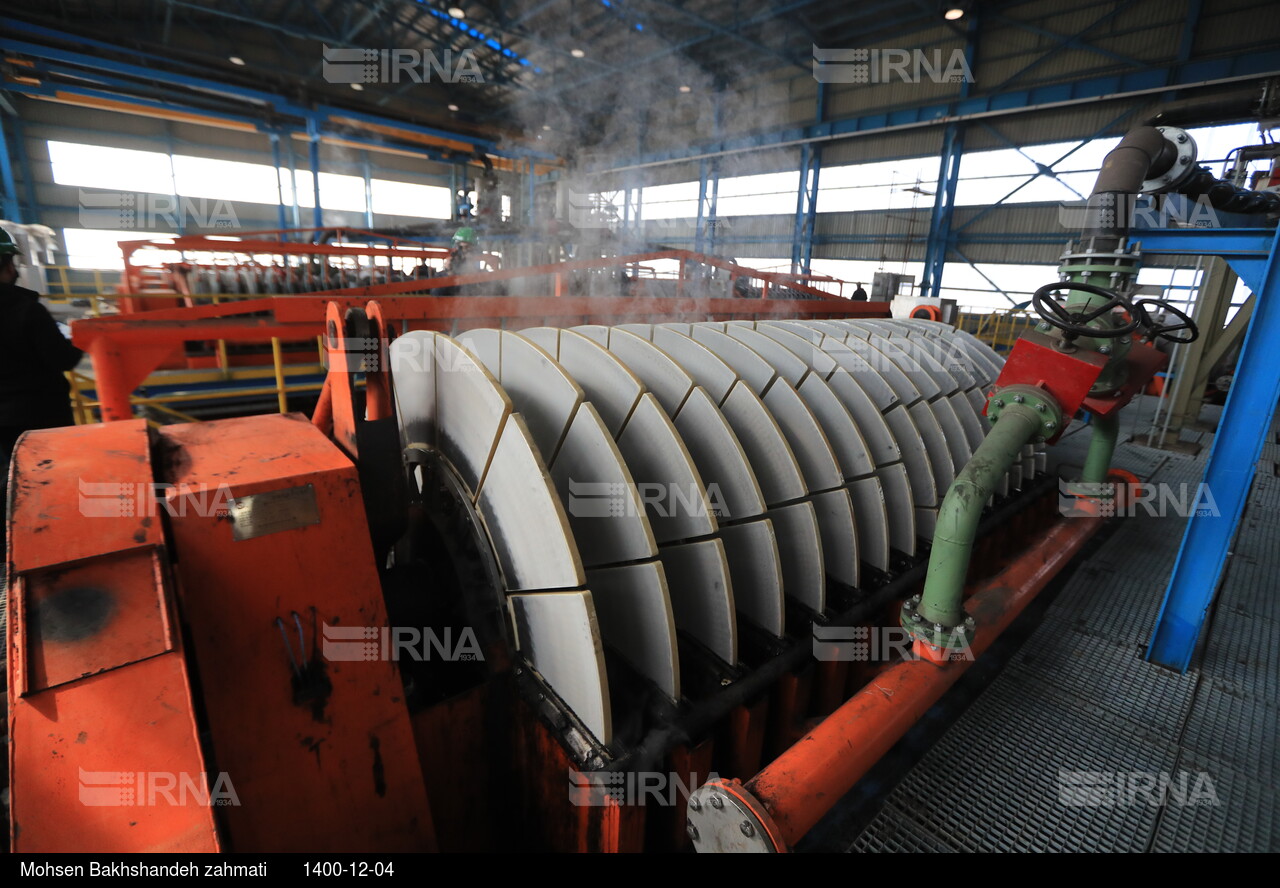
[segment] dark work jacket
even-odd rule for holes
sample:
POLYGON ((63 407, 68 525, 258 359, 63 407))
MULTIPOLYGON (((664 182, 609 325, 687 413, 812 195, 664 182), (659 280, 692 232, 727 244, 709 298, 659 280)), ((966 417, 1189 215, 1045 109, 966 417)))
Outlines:
POLYGON ((70 387, 63 373, 77 366, 83 353, 63 336, 50 313, 40 302, 36 292, 13 285, 0 285, 0 427, 25 430, 71 425, 74 421, 69 402, 70 387))

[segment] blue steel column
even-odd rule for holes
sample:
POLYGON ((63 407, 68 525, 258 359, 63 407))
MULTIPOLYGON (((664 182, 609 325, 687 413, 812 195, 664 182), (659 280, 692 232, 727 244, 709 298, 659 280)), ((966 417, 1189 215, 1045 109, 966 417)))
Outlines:
MULTIPOLYGON (((927 298, 938 298, 947 249, 950 241, 955 195, 963 152, 965 128, 963 124, 951 123, 945 129, 935 200, 931 213, 920 296, 927 298)), ((978 15, 969 17, 964 57, 971 73, 975 66, 979 28, 978 15)), ((960 87, 959 100, 967 99, 971 91, 972 82, 966 81, 960 87)))
POLYGON ((945 131, 935 201, 931 212, 920 295, 926 298, 938 298, 947 248, 949 243, 955 196, 963 151, 964 127, 958 124, 950 124, 945 131))
POLYGON ((365 207, 365 227, 371 230, 374 226, 374 218, 372 188, 371 165, 367 149, 363 154, 362 170, 365 207))
POLYGON ((320 188, 319 133, 316 121, 313 117, 307 119, 307 130, 309 141, 309 163, 312 175, 314 204, 313 213, 313 228, 318 229, 323 228, 323 217, 320 188))
POLYGON ((1275 343, 1280 342, 1280 236, 1275 237, 1261 275, 1254 264, 1231 263, 1256 295, 1256 307, 1245 337, 1239 362, 1209 455, 1204 482, 1218 514, 1194 514, 1189 520, 1147 654, 1150 660, 1185 673, 1215 593, 1250 490, 1263 445, 1280 398, 1280 363, 1274 355, 1275 343))
POLYGON ((277 190, 277 219, 278 229, 283 230, 288 228, 281 173, 281 166, 282 162, 280 144, 280 134, 273 132, 269 136, 271 146, 273 166, 276 174, 277 190))
POLYGON ((5 218, 16 223, 22 223, 23 219, 10 157, 8 142, 5 135, 2 119, 0 119, 0 177, 2 181, 4 192, 2 205, 5 218))
POLYGON ((806 197, 808 192, 809 173, 811 158, 812 147, 807 143, 801 147, 800 162, 800 172, 797 189, 797 200, 793 228, 791 260, 791 273, 800 272, 803 252, 804 225, 807 217, 806 197))

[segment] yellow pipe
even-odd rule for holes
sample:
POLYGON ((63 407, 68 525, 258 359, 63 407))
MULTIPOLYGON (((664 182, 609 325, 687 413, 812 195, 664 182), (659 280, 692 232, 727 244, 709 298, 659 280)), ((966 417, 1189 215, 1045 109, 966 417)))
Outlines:
POLYGON ((277 336, 271 339, 279 410, 281 414, 288 413, 287 398, 283 368, 281 341, 277 336))

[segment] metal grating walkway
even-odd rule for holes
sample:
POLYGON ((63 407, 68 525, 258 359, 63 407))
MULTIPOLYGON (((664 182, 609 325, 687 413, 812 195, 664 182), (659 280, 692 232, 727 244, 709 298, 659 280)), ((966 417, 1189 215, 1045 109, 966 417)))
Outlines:
MULTIPOLYGON (((1067 581, 1033 633, 995 678, 882 798, 879 808, 839 841, 841 850, 905 852, 959 851, 1280 851, 1280 548, 1280 480, 1274 470, 1280 447, 1265 447, 1238 538, 1193 668, 1183 676, 1145 662, 1143 655, 1182 536, 1185 519, 1138 513, 1123 519, 1113 535, 1067 581), (1149 795, 1150 779, 1166 790, 1149 795)), ((1206 449, 1196 458, 1125 444, 1117 451, 1116 465, 1154 481, 1194 488, 1201 479, 1212 433, 1197 433, 1206 449)), ((1070 436, 1056 449, 1060 465, 1081 464, 1088 439, 1088 431, 1070 436)))

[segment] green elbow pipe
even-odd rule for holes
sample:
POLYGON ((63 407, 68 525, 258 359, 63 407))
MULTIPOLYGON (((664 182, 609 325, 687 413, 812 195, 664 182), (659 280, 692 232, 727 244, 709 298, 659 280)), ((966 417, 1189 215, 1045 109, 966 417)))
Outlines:
POLYGON ((1119 435, 1120 426, 1118 412, 1105 415, 1094 414, 1092 424, 1093 431, 1081 478, 1084 483, 1103 483, 1107 481, 1112 459, 1119 435))
POLYGON ((993 427, 949 489, 939 510, 923 595, 915 612, 924 624, 940 624, 945 627, 955 627, 964 621, 963 590, 981 513, 1000 480, 1021 455, 1022 448, 1043 432, 1044 416, 1029 404, 1009 404, 1000 412, 998 423, 993 427))

